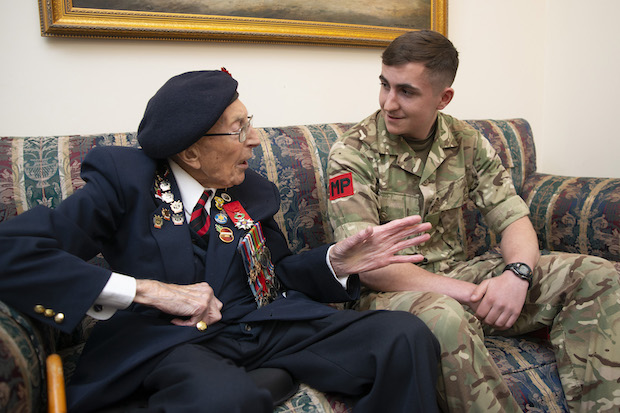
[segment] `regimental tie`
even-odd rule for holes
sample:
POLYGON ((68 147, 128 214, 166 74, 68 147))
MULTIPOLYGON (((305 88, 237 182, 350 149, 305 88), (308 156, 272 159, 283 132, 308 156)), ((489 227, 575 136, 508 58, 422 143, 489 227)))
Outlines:
POLYGON ((205 209, 205 205, 211 194, 211 190, 205 190, 199 200, 192 212, 190 219, 190 227, 201 237, 205 238, 210 226, 210 218, 205 209))

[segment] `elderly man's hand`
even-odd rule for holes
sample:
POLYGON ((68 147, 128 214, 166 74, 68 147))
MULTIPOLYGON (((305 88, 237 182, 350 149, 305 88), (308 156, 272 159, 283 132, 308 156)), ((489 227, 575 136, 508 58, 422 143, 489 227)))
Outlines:
POLYGON ((424 257, 420 254, 408 255, 394 255, 404 249, 421 244, 429 239, 431 235, 423 233, 431 228, 431 223, 422 223, 420 216, 416 215, 392 221, 386 224, 368 228, 335 244, 330 251, 330 261, 337 276, 341 276, 374 270, 395 263, 416 263, 422 261, 424 257))
POLYGON ((205 282, 187 285, 168 284, 153 280, 138 279, 137 282, 135 302, 157 308, 165 313, 181 317, 172 320, 173 324, 181 326, 196 326, 200 322, 205 322, 204 327, 216 323, 222 318, 221 314, 222 304, 215 296, 212 288, 205 282))

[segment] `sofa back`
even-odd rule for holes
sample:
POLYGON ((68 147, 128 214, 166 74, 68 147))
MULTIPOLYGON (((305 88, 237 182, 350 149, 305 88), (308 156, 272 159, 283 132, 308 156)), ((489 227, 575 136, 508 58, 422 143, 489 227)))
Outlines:
MULTIPOLYGON (((291 250, 297 252, 311 248, 332 240, 327 211, 327 183, 326 168, 329 151, 335 140, 353 124, 323 124, 257 128, 262 143, 254 151, 254 158, 249 162, 252 168, 275 183, 280 189, 282 204, 276 218, 288 240, 291 250)), ((85 184, 79 176, 82 161, 87 152, 95 146, 110 145, 138 147, 135 132, 92 135, 29 137, 0 137, 0 223, 37 205, 43 205, 54 208, 64 199, 85 184)), ((473 120, 468 122, 487 137, 499 153, 505 166, 509 168, 519 193, 526 178, 536 170, 533 136, 529 125, 524 119, 507 120, 473 120)), ((496 240, 495 235, 490 233, 478 213, 471 205, 464 209, 469 256, 477 255, 487 250, 496 240)))

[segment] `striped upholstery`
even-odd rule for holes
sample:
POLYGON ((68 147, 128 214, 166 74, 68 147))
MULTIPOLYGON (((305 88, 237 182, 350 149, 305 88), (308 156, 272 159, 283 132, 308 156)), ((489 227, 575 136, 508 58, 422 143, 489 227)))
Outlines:
MULTIPOLYGON (((529 124, 523 119, 505 120, 469 120, 470 124, 488 138, 511 173, 517 190, 530 206, 532 221, 538 233, 541 249, 585 253, 604 257, 614 262, 620 273, 620 179, 562 177, 537 173, 534 141, 529 124)), ((276 217, 293 252, 302 251, 332 240, 327 214, 326 169, 327 157, 332 144, 351 124, 319 124, 299 126, 258 128, 261 143, 250 163, 253 168, 277 184, 281 192, 282 206, 276 217)), ((52 137, 0 138, 0 223, 40 203, 55 208, 60 201, 84 185, 78 174, 84 156, 92 147, 103 145, 138 146, 134 132, 110 134, 52 137)), ((63 355, 66 372, 70 376, 93 319, 86 318, 82 327, 69 336, 38 327, 12 309, 0 303, 0 355, 4 368, 0 374, 0 411, 42 411, 45 402, 43 364, 45 354, 56 350, 63 355)), ((525 411, 566 411, 553 355, 545 338, 512 338, 488 337, 486 343, 515 396, 525 411)), ((312 412, 349 412, 351 404, 302 385, 299 392, 275 411, 281 413, 312 412)), ((470 257, 481 254, 497 243, 497 235, 490 232, 473 205, 467 205, 463 211, 466 223, 467 252, 470 257)), ((100 256, 95 262, 106 265, 100 256)))

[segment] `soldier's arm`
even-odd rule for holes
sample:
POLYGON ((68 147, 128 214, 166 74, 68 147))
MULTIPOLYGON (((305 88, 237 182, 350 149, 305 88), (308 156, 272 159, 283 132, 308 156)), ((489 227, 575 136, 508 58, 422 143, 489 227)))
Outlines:
MULTIPOLYGON (((528 290, 528 282, 515 275, 511 270, 505 271, 499 276, 483 281, 476 289, 471 297, 477 317, 487 324, 501 330, 509 328, 515 323, 522 310, 528 290)), ((502 231, 502 238, 501 245, 503 258, 506 264, 519 262, 527 264, 530 268, 535 269, 539 256, 538 244, 536 235, 528 216, 519 219, 511 224, 502 231)))
POLYGON ((432 273, 416 265, 407 263, 399 263, 390 265, 380 269, 363 273, 360 274, 360 279, 363 284, 376 291, 428 291, 443 294, 453 298, 462 304, 467 305, 471 305, 471 297, 477 285, 471 283, 432 273))
POLYGON ((512 223, 502 232, 501 249, 504 260, 507 264, 517 262, 522 262, 526 264, 532 269, 534 269, 540 256, 538 241, 536 233, 529 219, 529 217, 525 216, 512 223))

